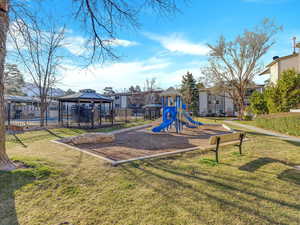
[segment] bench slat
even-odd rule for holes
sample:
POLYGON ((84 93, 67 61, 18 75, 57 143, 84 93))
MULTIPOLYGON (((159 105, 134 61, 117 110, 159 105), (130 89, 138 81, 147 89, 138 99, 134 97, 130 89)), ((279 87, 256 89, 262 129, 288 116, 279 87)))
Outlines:
POLYGON ((235 141, 239 140, 240 139, 240 135, 242 134, 241 132, 237 132, 235 133, 225 134, 221 135, 211 136, 209 140, 209 144, 212 145, 216 144, 217 143, 217 139, 219 136, 220 140, 220 143, 235 141))

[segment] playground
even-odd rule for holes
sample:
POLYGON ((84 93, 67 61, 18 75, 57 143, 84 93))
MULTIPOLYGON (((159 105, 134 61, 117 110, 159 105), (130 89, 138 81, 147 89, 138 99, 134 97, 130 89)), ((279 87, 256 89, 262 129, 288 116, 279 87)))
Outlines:
MULTIPOLYGON (((86 152, 104 159, 115 165, 126 162, 142 159, 162 156, 196 150, 207 150, 215 148, 215 144, 210 143, 210 138, 217 135, 232 134, 234 131, 227 127, 221 124, 207 124, 194 120, 188 113, 186 109, 186 105, 183 103, 181 95, 176 91, 170 92, 171 91, 162 93, 161 98, 163 108, 162 109, 162 119, 158 120, 147 126, 143 126, 136 129, 124 130, 123 132, 113 133, 110 134, 114 136, 114 140, 108 143, 97 142, 74 143, 69 143, 69 140, 62 139, 57 141, 57 143, 66 144, 77 150, 86 152)), ((229 142, 228 144, 233 144, 229 142)))
POLYGON ((148 129, 141 129, 115 134, 115 141, 110 143, 87 144, 71 145, 81 150, 89 152, 106 158, 115 161, 135 159, 140 157, 155 156, 162 153, 174 153, 184 151, 203 149, 203 150, 212 147, 209 143, 209 139, 211 136, 229 133, 230 132, 221 127, 216 127, 215 129, 205 128, 203 129, 187 128, 180 134, 176 133, 175 129, 173 128, 168 132, 157 134, 148 129))

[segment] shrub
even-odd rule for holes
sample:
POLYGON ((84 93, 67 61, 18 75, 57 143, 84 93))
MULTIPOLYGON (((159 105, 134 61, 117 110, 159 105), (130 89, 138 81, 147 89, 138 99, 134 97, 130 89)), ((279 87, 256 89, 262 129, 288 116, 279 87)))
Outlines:
MULTIPOLYGON (((269 86, 266 90, 264 94, 264 98, 267 106, 267 108, 270 113, 283 112, 287 112, 291 109, 297 106, 300 102, 300 74, 296 73, 296 71, 294 70, 288 70, 283 72, 282 71, 281 77, 276 85, 272 86, 269 86)), ((256 98, 252 100, 255 100, 253 104, 257 102, 258 98, 256 98)))
POLYGON ((257 91, 255 91, 250 98, 250 107, 251 111, 255 114, 264 114, 268 113, 267 100, 266 102, 265 96, 264 94, 257 91))
POLYGON ((283 112, 287 112, 292 108, 296 107, 300 102, 300 74, 298 74, 293 70, 287 70, 282 73, 280 78, 277 84, 277 88, 280 96, 281 98, 281 111, 283 112))

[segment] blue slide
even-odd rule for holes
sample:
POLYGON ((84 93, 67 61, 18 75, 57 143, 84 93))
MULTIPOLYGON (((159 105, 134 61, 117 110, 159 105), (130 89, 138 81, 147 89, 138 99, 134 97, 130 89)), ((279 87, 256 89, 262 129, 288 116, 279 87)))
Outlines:
POLYGON ((187 122, 181 121, 181 123, 185 126, 189 128, 197 128, 197 126, 194 126, 187 122))
POLYGON ((186 119, 191 123, 196 125, 197 126, 205 125, 203 123, 193 120, 188 113, 184 110, 183 109, 183 114, 186 119))
POLYGON ((153 128, 152 131, 155 132, 160 132, 165 129, 169 127, 172 123, 176 121, 176 114, 177 116, 176 108, 174 107, 168 107, 164 110, 163 121, 159 126, 153 128))

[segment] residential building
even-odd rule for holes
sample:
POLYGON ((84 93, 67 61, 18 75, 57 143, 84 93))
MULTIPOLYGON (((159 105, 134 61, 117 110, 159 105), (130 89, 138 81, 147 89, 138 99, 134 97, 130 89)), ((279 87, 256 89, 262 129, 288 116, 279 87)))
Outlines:
MULTIPOLYGON (((275 56, 274 58, 273 56, 273 61, 266 66, 265 70, 260 73, 260 75, 264 75, 269 74, 270 76, 270 83, 276 84, 279 79, 282 72, 289 69, 293 69, 297 72, 300 72, 300 54, 295 51, 297 50, 294 50, 293 54, 281 57, 275 56)), ((294 46, 296 47, 293 49, 300 48, 300 43, 294 46)))
MULTIPOLYGON (((36 97, 22 96, 18 96, 6 95, 5 97, 4 95, 5 102, 6 116, 11 119, 32 119, 40 117, 40 99, 36 97)), ((50 100, 49 103, 47 111, 47 117, 50 118, 57 118, 58 114, 58 102, 55 100, 50 100)))
POLYGON ((142 109, 142 107, 148 104, 160 104, 160 96, 159 96, 162 91, 160 90, 156 90, 158 91, 154 91, 148 92, 150 91, 142 92, 130 92, 114 93, 109 96, 114 99, 114 108, 117 109, 123 109, 127 108, 136 109, 142 109))
POLYGON ((199 115, 202 116, 234 116, 235 114, 235 109, 233 101, 228 95, 224 93, 222 94, 215 94, 213 93, 211 88, 205 88, 199 90, 199 115))
MULTIPOLYGON (((212 91, 212 88, 204 88, 199 90, 199 115, 202 116, 236 116, 237 112, 236 107, 233 100, 229 95, 225 93, 217 94, 212 91)), ((250 97, 254 91, 257 91, 261 93, 264 91, 264 85, 255 85, 255 86, 247 89, 245 99, 245 106, 251 105, 250 104, 250 97)))
POLYGON ((253 93, 253 92, 257 91, 258 92, 263 93, 265 89, 265 85, 260 85, 256 84, 255 86, 251 87, 246 90, 245 103, 246 106, 249 106, 250 104, 250 98, 253 93))

